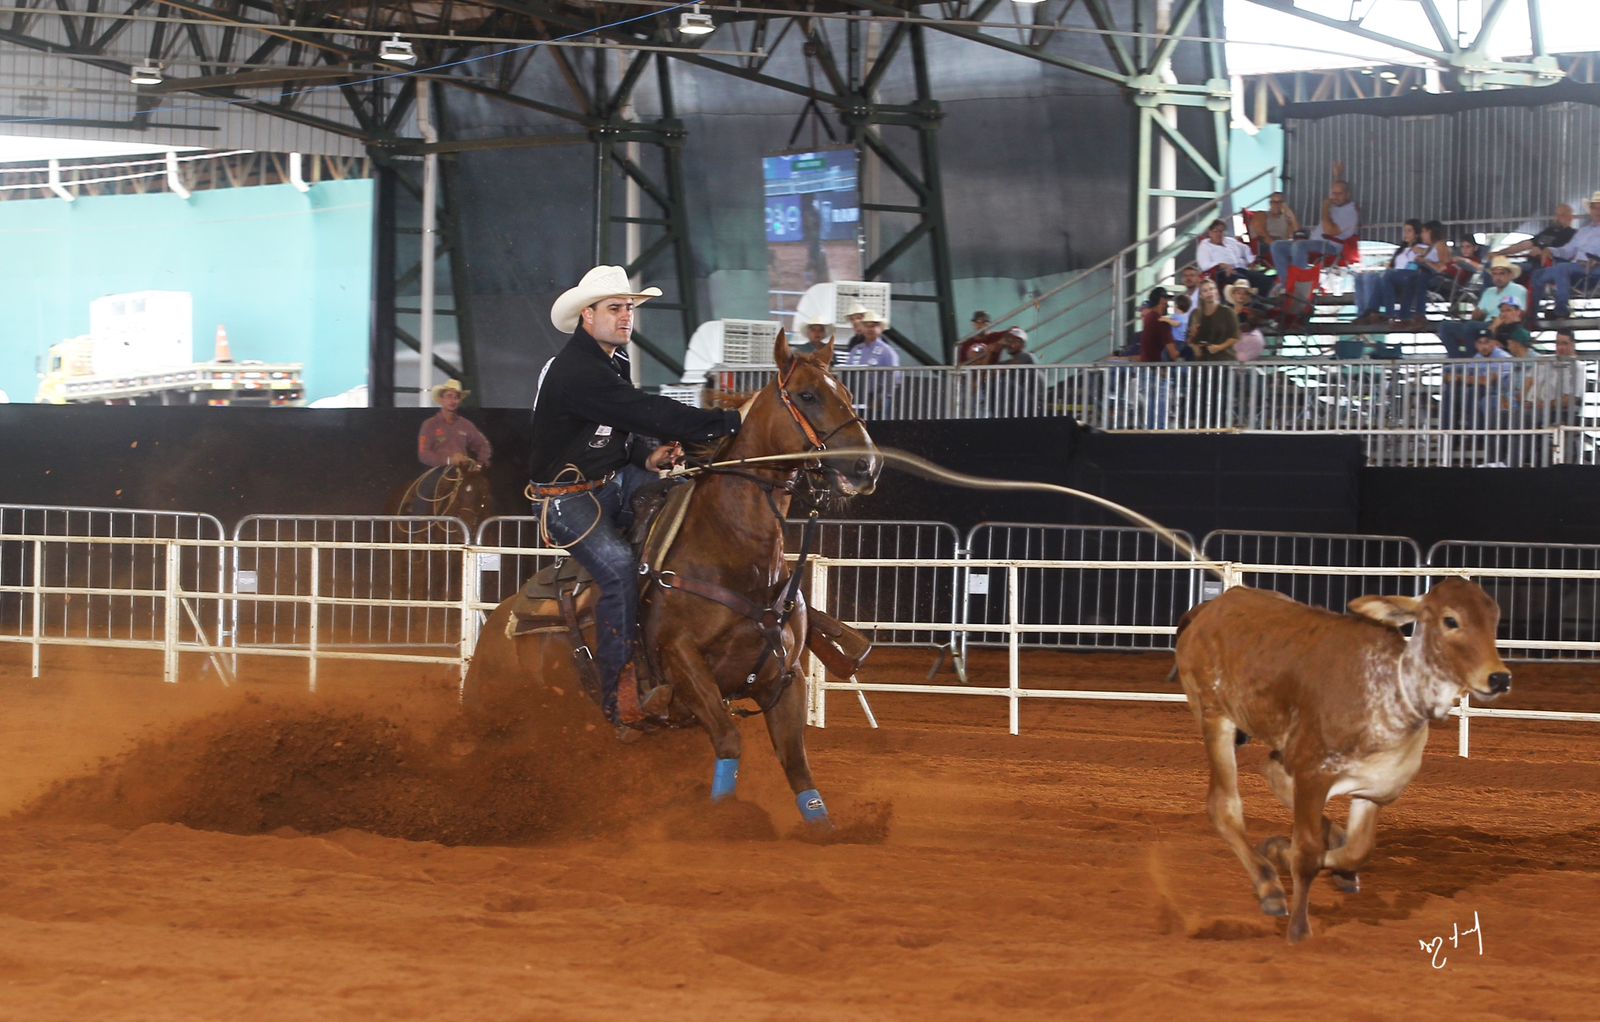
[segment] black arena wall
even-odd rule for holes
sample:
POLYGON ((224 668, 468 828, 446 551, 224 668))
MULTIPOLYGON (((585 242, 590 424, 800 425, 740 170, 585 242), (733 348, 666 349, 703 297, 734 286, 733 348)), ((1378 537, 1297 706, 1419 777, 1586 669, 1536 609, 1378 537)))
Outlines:
MULTIPOLYGON (((885 422, 872 428, 876 440, 970 475, 1057 483, 1098 493, 1198 537, 1215 528, 1408 535, 1426 545, 1442 538, 1600 544, 1600 469, 1379 469, 1363 467, 1359 440, 1339 437, 1142 436, 1089 433, 1067 419, 885 422)), ((420 471, 413 445, 426 409, 271 409, 0 405, 0 502, 196 511, 213 514, 228 526, 251 513, 381 514, 392 493, 420 471)), ((945 521, 964 531, 980 521, 1121 524, 1109 511, 1061 495, 964 490, 888 468, 876 493, 854 502, 851 517, 945 521)), ((469 414, 495 445, 494 474, 500 513, 527 513, 519 493, 525 480, 529 417, 524 409, 474 409, 469 414)))

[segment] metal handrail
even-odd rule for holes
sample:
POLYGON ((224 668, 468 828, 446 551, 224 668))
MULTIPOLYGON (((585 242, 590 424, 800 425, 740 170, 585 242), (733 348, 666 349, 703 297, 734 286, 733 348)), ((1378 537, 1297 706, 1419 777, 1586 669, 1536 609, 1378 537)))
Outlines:
MULTIPOLYGON (((1212 198, 1148 235, 1131 243, 1112 255, 1080 271, 1061 283, 998 317, 992 324, 996 328, 1031 309, 1038 310, 1044 302, 1106 270, 1112 270, 1109 284, 1081 296, 1063 308, 1034 323, 1031 329, 1036 330, 1043 324, 1055 321, 1111 292, 1113 312, 1111 337, 1123 336, 1127 323, 1128 279, 1177 255, 1198 236, 1193 223, 1221 208, 1224 203, 1264 181, 1270 182, 1279 171, 1274 167, 1262 171, 1240 184, 1212 198), (1135 259, 1136 266, 1123 270, 1124 261, 1136 253, 1147 251, 1152 244, 1161 246, 1144 262, 1135 259), (1163 244, 1160 238, 1170 233, 1173 239, 1163 244)), ((1036 354, 1076 332, 1069 328, 1054 336, 1030 346, 1036 354)), ((1098 335, 1063 356, 1059 361, 1066 361, 1104 338, 1104 333, 1098 335)))

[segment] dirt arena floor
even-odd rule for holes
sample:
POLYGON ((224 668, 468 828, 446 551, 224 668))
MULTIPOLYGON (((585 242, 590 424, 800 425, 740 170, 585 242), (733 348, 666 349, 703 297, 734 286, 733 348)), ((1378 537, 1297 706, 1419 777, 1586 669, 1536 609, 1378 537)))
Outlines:
MULTIPOLYGON (((1581 725, 1477 722, 1471 760, 1455 757, 1455 724, 1436 727, 1420 777, 1381 819, 1379 843, 1358 895, 1342 896, 1324 879, 1312 894, 1314 939, 1290 948, 1281 921, 1260 916, 1242 871, 1205 819, 1203 753, 1181 704, 1047 703, 1025 705, 1021 737, 1006 735, 1004 702, 980 697, 873 696, 882 729, 870 731, 853 699, 832 697, 829 728, 810 732, 813 766, 842 834, 826 845, 806 841, 759 721, 749 722, 739 803, 713 809, 707 800, 713 754, 700 733, 670 733, 627 748, 586 727, 594 711, 566 702, 531 737, 486 739, 461 723, 445 672, 368 666, 323 671, 320 694, 308 695, 299 664, 257 663, 230 689, 186 659, 182 684, 161 685, 155 656, 76 649, 46 649, 44 679, 28 678, 26 648, 0 646, 0 1019, 562 1019, 1073 1018, 1596 1019, 1600 1010, 1600 731, 1581 725)), ((1161 687, 1166 656, 1036 655, 1024 664, 1031 683, 1161 687)), ((1595 667, 1517 665, 1516 701, 1544 708, 1600 705, 1595 667)), ((1241 750, 1253 838, 1287 829, 1258 774, 1260 750, 1241 750)), ((932 659, 926 652, 886 650, 874 662, 875 678, 921 679, 932 659)), ((973 666, 975 680, 998 680, 1001 662, 986 653, 973 666)))

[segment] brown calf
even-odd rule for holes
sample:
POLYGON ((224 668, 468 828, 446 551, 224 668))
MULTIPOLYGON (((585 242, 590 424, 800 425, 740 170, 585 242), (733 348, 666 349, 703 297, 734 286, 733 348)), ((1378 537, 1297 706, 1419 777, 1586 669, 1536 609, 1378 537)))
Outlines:
POLYGON ((1378 808, 1397 799, 1419 769, 1431 720, 1443 719, 1462 691, 1488 700, 1510 689, 1511 675, 1494 647, 1500 609, 1479 586, 1449 578, 1420 599, 1395 596, 1362 596, 1350 602, 1350 616, 1306 606, 1279 594, 1247 588, 1232 588, 1213 601, 1189 610, 1178 626, 1176 671, 1201 728, 1211 767, 1208 807, 1211 820, 1246 869, 1264 914, 1288 915, 1279 869, 1291 870, 1296 898, 1287 936, 1292 944, 1309 937, 1309 888, 1320 869, 1328 869, 1346 892, 1358 890, 1356 871, 1372 851, 1378 808), (1252 737, 1271 748, 1265 774, 1274 792, 1293 812, 1292 842, 1278 836, 1253 849, 1247 841, 1237 782, 1235 747, 1252 737), (1329 799, 1351 796, 1347 831, 1322 813, 1329 799), (1409 622, 1415 627, 1409 639, 1398 629, 1409 622))

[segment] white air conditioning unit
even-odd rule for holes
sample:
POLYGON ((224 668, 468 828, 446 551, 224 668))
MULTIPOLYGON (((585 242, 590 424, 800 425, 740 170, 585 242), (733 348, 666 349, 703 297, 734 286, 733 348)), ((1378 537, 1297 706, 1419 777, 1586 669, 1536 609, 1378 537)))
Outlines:
POLYGON ((729 365, 768 365, 773 362, 775 341, 779 327, 777 322, 761 320, 723 319, 723 340, 722 363, 729 365))
POLYGON ((834 283, 835 293, 835 324, 842 327, 849 325, 846 313, 858 303, 890 322, 890 284, 886 282, 838 281, 834 283))

